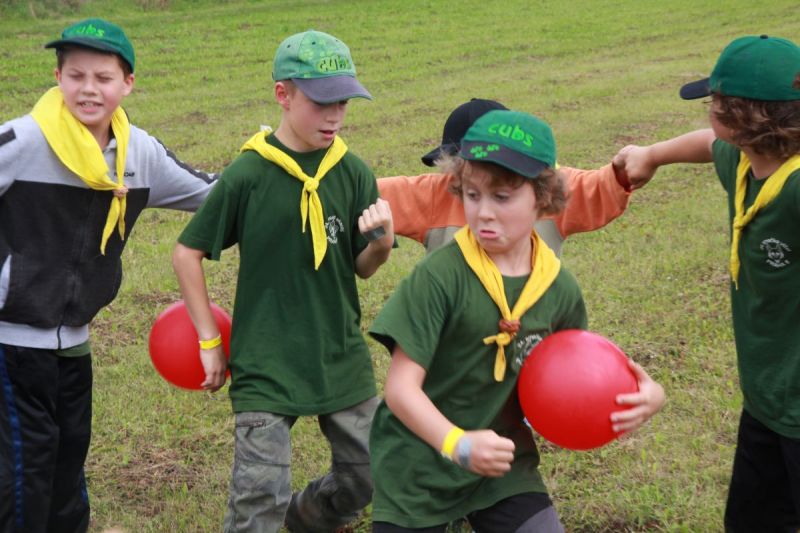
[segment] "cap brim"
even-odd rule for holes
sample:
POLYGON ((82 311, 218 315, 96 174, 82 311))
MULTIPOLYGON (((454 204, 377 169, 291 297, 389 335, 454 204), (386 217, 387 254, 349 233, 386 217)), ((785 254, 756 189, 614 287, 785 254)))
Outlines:
POLYGON ((103 51, 115 53, 120 53, 117 49, 106 43, 97 39, 76 37, 65 39, 61 39, 47 43, 44 48, 61 48, 68 45, 71 45, 91 48, 103 51))
POLYGON ((711 94, 709 78, 705 78, 697 81, 686 84, 680 89, 680 98, 689 100, 706 97, 711 94))
POLYGON ((480 158, 476 157, 471 153, 471 149, 476 146, 485 147, 487 143, 482 141, 463 141, 461 147, 460 154, 463 158, 474 161, 487 162, 494 163, 525 177, 530 178, 535 178, 549 165, 543 162, 502 146, 498 144, 498 149, 490 152, 486 152, 485 156, 480 158))
POLYGON ((435 162, 443 153, 447 153, 454 155, 458 153, 459 145, 455 143, 449 143, 451 144, 441 145, 422 156, 421 161, 427 166, 431 167, 435 166, 435 162))
POLYGON ((311 79, 307 78, 293 78, 292 80, 299 89, 311 100, 317 103, 324 104, 339 102, 358 97, 372 100, 372 96, 353 76, 332 76, 328 77, 311 79))

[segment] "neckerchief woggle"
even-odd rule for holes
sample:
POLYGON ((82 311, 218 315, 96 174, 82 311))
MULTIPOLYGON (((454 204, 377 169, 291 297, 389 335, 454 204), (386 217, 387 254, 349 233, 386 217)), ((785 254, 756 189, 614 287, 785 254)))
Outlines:
POLYGON ((300 200, 301 224, 301 231, 305 233, 307 218, 310 224, 313 248, 315 270, 318 270, 327 250, 327 236, 324 221, 323 207, 317 191, 321 180, 325 177, 329 170, 335 166, 347 152, 347 147, 340 137, 336 136, 321 162, 315 176, 311 177, 304 172, 293 158, 278 148, 265 142, 269 131, 263 131, 255 134, 242 146, 241 151, 252 150, 257 152, 263 157, 279 166, 289 174, 303 183, 300 200))
POLYGON ((495 264, 478 242, 469 226, 464 226, 455 235, 455 239, 468 265, 476 275, 487 292, 498 308, 502 317, 499 323, 500 333, 483 338, 483 343, 487 345, 494 343, 498 345, 494 368, 494 379, 500 383, 504 378, 506 369, 505 348, 513 339, 520 327, 520 319, 540 298, 556 279, 560 269, 560 261, 555 254, 538 235, 535 231, 531 231, 531 273, 513 309, 509 309, 504 289, 502 275, 495 264))
POLYGON ((120 238, 124 240, 125 234, 126 189, 123 180, 127 151, 130 135, 130 125, 126 114, 121 107, 117 107, 111 118, 111 128, 117 143, 116 170, 117 183, 108 176, 109 169, 97 140, 86 127, 69 110, 64 101, 63 94, 59 87, 53 87, 42 96, 33 108, 31 115, 39 126, 50 147, 62 163, 93 190, 110 190, 114 193, 100 243, 100 251, 104 255, 107 242, 115 226, 118 227, 120 238))
POLYGON ((788 178, 792 173, 800 168, 800 155, 793 156, 786 161, 770 176, 766 180, 752 205, 745 212, 744 205, 748 172, 750 168, 749 159, 742 151, 737 169, 734 200, 734 218, 732 224, 732 229, 730 263, 730 273, 735 286, 738 291, 738 276, 740 268, 740 262, 738 254, 739 245, 743 228, 754 218, 756 214, 778 196, 788 178))

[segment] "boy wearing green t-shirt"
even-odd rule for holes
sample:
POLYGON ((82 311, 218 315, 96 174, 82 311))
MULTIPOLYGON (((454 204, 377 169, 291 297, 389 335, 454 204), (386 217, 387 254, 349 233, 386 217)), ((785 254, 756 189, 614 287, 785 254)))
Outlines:
POLYGON ((219 332, 211 314, 202 266, 203 257, 218 259, 223 249, 239 243, 240 258, 230 355, 231 386, 230 395, 236 417, 235 452, 225 531, 277 532, 284 523, 293 531, 331 531, 351 521, 369 503, 372 490, 369 472, 368 431, 377 401, 370 354, 360 329, 360 310, 355 277, 369 278, 388 258, 394 239, 389 204, 379 199, 375 177, 362 161, 350 152, 337 134, 342 125, 349 98, 372 98, 355 77, 355 69, 348 47, 333 36, 312 30, 291 36, 278 47, 273 66, 274 93, 283 115, 275 133, 258 132, 244 145, 238 158, 223 172, 219 184, 179 238, 172 261, 201 343, 201 356, 206 373, 205 388, 215 391, 225 383, 226 360, 220 345, 219 332), (290 430, 299 415, 319 415, 319 424, 332 448, 332 471, 293 496, 290 485, 290 430))
POLYGON ((700 130, 645 147, 627 146, 617 157, 630 174, 649 179, 660 165, 679 162, 714 162, 719 180, 727 193, 732 242, 730 256, 732 315, 740 382, 744 400, 725 515, 726 532, 800 531, 800 326, 800 126, 800 47, 789 40, 763 35, 737 38, 723 50, 710 77, 685 85, 680 94, 685 100, 711 96, 709 115, 711 129, 700 130))
MULTIPOLYGON (((476 532, 563 532, 538 470, 539 454, 515 393, 518 373, 526 355, 541 339, 558 330, 587 327, 586 311, 579 286, 532 227, 539 217, 558 213, 567 201, 563 176, 555 167, 555 143, 549 126, 530 114, 496 109, 483 115, 469 129, 456 156, 443 156, 441 170, 459 182, 467 223, 451 242, 426 257, 399 286, 375 320, 369 332, 393 354, 385 388, 385 400, 378 408, 369 437, 374 485, 373 516, 375 533, 410 531, 444 532, 449 521, 466 515, 476 532)), ((663 390, 637 364, 630 362, 641 388, 636 394, 620 395, 617 402, 632 408, 611 414, 614 431, 635 430, 663 405, 663 390)))

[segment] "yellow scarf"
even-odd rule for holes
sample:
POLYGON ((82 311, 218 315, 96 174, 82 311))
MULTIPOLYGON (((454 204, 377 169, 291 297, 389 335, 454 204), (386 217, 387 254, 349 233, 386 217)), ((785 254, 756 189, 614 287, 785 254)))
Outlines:
POLYGON ((338 163, 347 151, 347 147, 342 139, 336 136, 320 164, 316 174, 313 178, 304 173, 295 160, 278 148, 267 143, 265 138, 270 132, 259 132, 253 136, 242 146, 241 151, 254 150, 266 159, 274 163, 304 184, 300 200, 301 224, 301 231, 305 233, 307 218, 310 222, 315 266, 317 271, 327 251, 327 236, 324 221, 323 207, 317 191, 321 181, 330 169, 338 163))
POLYGON ((127 116, 121 107, 117 108, 112 116, 111 127, 117 142, 116 173, 118 182, 113 182, 108 175, 109 169, 97 141, 89 131, 69 110, 64 102, 63 95, 59 87, 53 87, 44 94, 33 108, 31 115, 39 126, 51 148, 62 163, 70 170, 77 175, 93 190, 112 190, 114 194, 102 236, 100 251, 104 255, 107 242, 115 226, 118 226, 121 240, 125 238, 126 189, 123 182, 127 149, 130 136, 130 126, 127 116))
POLYGON ((738 277, 740 266, 738 251, 742 230, 755 216, 758 212, 778 196, 788 178, 792 173, 800 168, 800 155, 795 155, 783 163, 776 172, 766 179, 753 204, 745 212, 744 204, 748 171, 750 167, 749 158, 741 152, 737 171, 734 201, 735 214, 732 226, 730 269, 731 275, 736 288, 738 291, 738 277))
POLYGON ((520 327, 520 319, 539 299, 555 280, 560 270, 560 261, 535 231, 531 232, 532 253, 531 258, 531 273, 513 310, 509 309, 505 294, 502 276, 496 265, 477 241, 469 226, 464 226, 455 235, 455 239, 467 263, 476 275, 500 311, 502 318, 499 322, 500 333, 482 339, 485 345, 496 343, 498 347, 494 369, 494 379, 499 382, 504 379, 506 364, 504 347, 510 343, 520 327))

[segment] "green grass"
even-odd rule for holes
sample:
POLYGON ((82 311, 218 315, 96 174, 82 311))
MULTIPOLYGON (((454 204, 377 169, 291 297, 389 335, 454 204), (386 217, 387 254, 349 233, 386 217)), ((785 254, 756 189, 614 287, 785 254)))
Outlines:
MULTIPOLYGON (((120 23, 136 45, 136 88, 124 104, 134 123, 153 133, 185 160, 204 169, 221 169, 260 124, 277 125, 280 116, 271 96, 270 63, 277 44, 288 35, 311 27, 336 34, 351 46, 361 80, 375 96, 375 102, 352 101, 343 137, 379 176, 422 173, 419 156, 438 143, 444 119, 455 106, 474 96, 498 99, 510 107, 534 112, 554 125, 561 163, 586 168, 601 166, 627 142, 647 143, 705 125, 706 108, 702 103, 680 101, 678 86, 708 74, 721 48, 736 35, 765 32, 797 39, 795 0, 702 2, 688 0, 536 1, 296 1, 41 0, 4 2, 0 11, 0 122, 26 113, 53 81, 54 56, 41 46, 78 18, 100 15, 120 23)), ((661 170, 652 183, 634 195, 627 213, 605 229, 569 238, 563 262, 580 279, 590 311, 590 328, 613 339, 665 386, 669 399, 663 411, 638 433, 599 450, 583 453, 561 450, 542 442, 543 470, 562 519, 570 532, 719 531, 741 402, 730 327, 726 265, 727 233, 723 194, 710 167, 678 166, 661 170)), ((139 220, 124 255, 125 279, 119 298, 100 314, 92 330, 95 370, 94 435, 87 471, 93 507, 92 531, 117 525, 130 532, 219 531, 224 512, 232 452, 232 418, 226 394, 189 393, 169 387, 153 370, 146 351, 149 327, 160 310, 179 297, 169 258, 174 241, 189 215, 153 210, 139 220)), ((374 278, 360 284, 366 327, 396 284, 422 256, 421 247, 406 240, 374 278)), ((293 483, 297 488, 327 469, 329 450, 313 419, 302 419, 294 430, 293 483)), ((208 268, 212 298, 231 309, 237 256, 233 250, 208 268)), ((388 366, 388 356, 370 341, 380 386, 388 366)), ((368 532, 368 516, 354 528, 368 532)))

